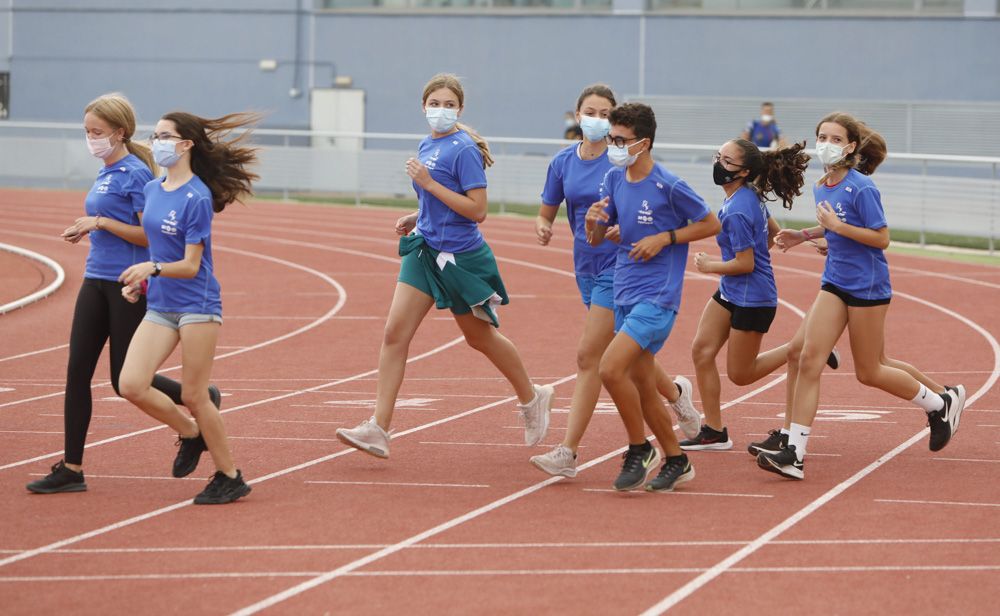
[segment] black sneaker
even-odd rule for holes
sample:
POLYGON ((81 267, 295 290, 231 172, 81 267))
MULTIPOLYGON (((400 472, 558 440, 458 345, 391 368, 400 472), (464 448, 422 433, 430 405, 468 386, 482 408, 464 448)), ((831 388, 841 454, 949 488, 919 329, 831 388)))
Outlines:
POLYGON ((787 445, 788 441, 788 435, 780 432, 780 430, 770 430, 768 438, 762 441, 756 442, 752 442, 748 447, 748 452, 755 457, 761 453, 767 453, 771 454, 776 453, 787 445))
POLYGON ((244 482, 241 472, 237 468, 237 474, 236 478, 230 478, 221 471, 216 471, 206 488, 194 498, 194 504, 223 504, 232 502, 250 493, 252 488, 244 482))
POLYGON ((614 490, 625 491, 632 490, 642 486, 648 476, 656 467, 661 459, 659 451, 647 441, 642 445, 630 445, 627 451, 622 455, 623 459, 622 471, 614 483, 614 490))
POLYGON ((173 464, 172 475, 176 478, 182 478, 192 473, 196 468, 199 462, 201 454, 208 449, 201 434, 197 436, 189 438, 178 437, 177 444, 179 448, 173 464))
POLYGON ((956 387, 946 386, 946 393, 940 394, 945 404, 943 409, 928 413, 928 425, 930 429, 929 447, 931 451, 939 451, 946 446, 958 428, 966 400, 966 393, 963 385, 959 385, 956 387))
POLYGON ((782 449, 774 454, 764 453, 760 453, 757 457, 757 463, 760 468, 783 476, 787 478, 800 480, 804 478, 804 462, 799 460, 796 454, 794 445, 787 445, 782 449))
POLYGON ((727 450, 732 448, 733 444, 729 438, 727 428, 723 427, 722 431, 718 431, 706 425, 702 425, 700 432, 695 438, 683 440, 679 444, 681 449, 693 451, 698 450, 727 450))
POLYGON ((668 492, 672 491, 676 485, 690 481, 695 477, 695 471, 686 455, 682 454, 678 456, 668 457, 657 476, 652 480, 645 484, 645 490, 651 492, 668 492))
POLYGON ((840 356, 838 351, 834 348, 829 355, 826 363, 830 368, 835 370, 839 368, 840 362, 840 356))
POLYGON ((216 408, 221 410, 221 403, 222 399, 220 391, 216 385, 208 385, 208 391, 209 395, 212 402, 216 407, 216 408))
POLYGON ((42 494, 47 494, 65 492, 81 492, 87 490, 83 472, 76 472, 66 467, 62 459, 56 464, 52 466, 50 474, 26 485, 27 489, 32 492, 42 494))

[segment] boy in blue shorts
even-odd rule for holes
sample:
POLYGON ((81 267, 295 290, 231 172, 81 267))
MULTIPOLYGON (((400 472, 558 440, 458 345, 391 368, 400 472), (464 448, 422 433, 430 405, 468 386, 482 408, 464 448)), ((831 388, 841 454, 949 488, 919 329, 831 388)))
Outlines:
POLYGON ((647 491, 671 491, 676 484, 692 480, 695 471, 680 448, 656 385, 654 355, 662 347, 671 330, 679 307, 689 242, 715 236, 722 226, 705 202, 685 182, 653 160, 651 153, 656 127, 654 114, 647 105, 631 103, 615 108, 609 116, 608 157, 615 167, 606 173, 601 188, 601 200, 591 206, 586 217, 587 240, 594 246, 603 240, 608 225, 619 225, 621 237, 614 270, 615 336, 602 357, 599 370, 602 382, 614 401, 628 433, 629 443, 620 475, 613 484, 617 491, 633 490, 644 484, 647 491), (646 479, 660 461, 660 454, 645 438, 644 420, 664 449, 664 462, 658 475, 647 483, 646 479))

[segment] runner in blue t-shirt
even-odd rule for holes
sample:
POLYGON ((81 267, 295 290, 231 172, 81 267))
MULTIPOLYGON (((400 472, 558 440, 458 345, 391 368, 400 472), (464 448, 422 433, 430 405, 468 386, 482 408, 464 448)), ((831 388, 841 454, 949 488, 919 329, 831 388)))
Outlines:
POLYGON ((647 105, 631 103, 617 108, 611 112, 608 157, 616 167, 607 172, 601 188, 601 199, 592 205, 586 216, 586 229, 590 245, 600 245, 609 225, 619 225, 620 237, 614 277, 615 335, 602 357, 599 368, 602 381, 617 406, 630 440, 621 472, 614 484, 616 490, 632 490, 644 484, 647 491, 669 491, 694 477, 694 469, 680 448, 656 386, 655 353, 662 347, 671 330, 679 307, 689 243, 718 233, 721 224, 702 199, 685 182, 654 161, 651 154, 656 128, 655 115, 647 105), (657 477, 647 483, 646 479, 661 458, 658 451, 645 439, 644 419, 663 448, 666 459, 657 477))
MULTIPOLYGON (((152 179, 153 158, 148 148, 132 141, 136 123, 134 111, 129 101, 120 93, 102 95, 87 105, 84 118, 88 150, 105 163, 85 199, 85 214, 62 233, 63 239, 75 244, 86 236, 90 244, 83 281, 76 301, 71 329, 64 409, 64 459, 53 466, 50 474, 27 485, 27 489, 36 493, 78 492, 87 490, 82 467, 84 447, 93 409, 91 382, 104 345, 109 342, 110 376, 115 393, 119 393, 119 377, 131 339, 146 311, 145 299, 130 304, 122 296, 118 275, 130 265, 148 260, 147 240, 141 226, 142 212, 145 202, 142 187, 152 179)), ((182 404, 181 384, 158 373, 152 380, 152 387, 162 392, 177 404, 182 404)), ((213 399, 221 400, 217 387, 208 386, 213 399)))
POLYGON ((775 242, 784 250, 814 238, 825 238, 828 252, 819 294, 807 318, 801 350, 790 351, 788 385, 792 393, 787 446, 774 453, 759 452, 756 463, 763 469, 796 479, 804 478, 804 454, 818 404, 820 375, 824 361, 845 328, 849 329, 856 375, 859 381, 916 404, 928 414, 931 452, 945 447, 958 427, 966 396, 964 386, 941 387, 907 363, 884 357, 885 320, 892 294, 887 262, 883 253, 891 241, 879 192, 870 176, 887 156, 886 144, 881 135, 846 113, 832 113, 821 120, 816 128, 817 156, 826 172, 814 188, 818 226, 798 231, 785 229, 779 232, 775 242))
MULTIPOLYGON (((737 385, 749 385, 786 364, 789 342, 758 355, 763 338, 775 316, 778 298, 769 251, 779 227, 768 211, 766 201, 780 198, 785 208, 790 208, 794 197, 800 193, 809 158, 803 151, 805 143, 764 153, 755 145, 743 138, 724 143, 715 157, 712 180, 723 188, 726 197, 719 212, 722 230, 716 238, 721 251, 721 260, 713 259, 702 251, 694 256, 695 267, 702 273, 721 275, 719 288, 704 309, 692 347, 692 353, 705 419, 700 434, 679 444, 683 450, 729 450, 733 444, 722 421, 720 401, 720 378, 716 358, 723 345, 727 345, 727 371, 729 379, 737 385)), ((829 364, 837 368, 837 355, 832 352, 829 364)))
POLYGON ((525 423, 525 444, 538 445, 547 433, 554 387, 533 385, 514 344, 496 330, 499 324, 494 308, 509 301, 492 252, 477 227, 488 216, 485 168, 493 163, 486 141, 457 121, 464 108, 464 93, 461 83, 453 74, 437 74, 425 85, 422 102, 431 132, 420 144, 417 157, 406 160, 406 168, 418 197, 419 211, 399 218, 395 230, 400 237, 401 270, 389 310, 380 354, 375 415, 352 429, 338 429, 335 434, 343 443, 380 458, 389 457, 389 430, 397 397, 404 375, 410 341, 432 306, 450 309, 469 346, 483 353, 511 383, 520 402, 519 407, 525 423))
MULTIPOLYGON (((616 102, 612 90, 602 83, 585 88, 577 100, 577 121, 584 133, 584 139, 560 151, 551 161, 542 193, 542 203, 536 222, 536 234, 540 245, 548 245, 552 235, 552 226, 561 203, 565 201, 573 240, 574 271, 583 302, 588 310, 584 331, 578 344, 577 355, 578 372, 569 414, 567 431, 561 444, 548 453, 532 457, 531 463, 548 474, 572 477, 576 475, 577 449, 593 413, 600 394, 601 384, 598 368, 601 357, 614 335, 614 311, 613 280, 617 249, 617 227, 609 229, 602 243, 593 248, 587 241, 584 218, 590 206, 600 198, 599 189, 605 173, 613 167, 607 157, 606 135, 611 127, 607 119, 616 102)), ((657 363, 657 389, 677 412, 681 426, 690 437, 698 434, 700 418, 691 401, 692 384, 680 375, 675 384, 657 363)))
POLYGON ((221 504, 235 501, 252 491, 235 465, 218 406, 202 393, 209 378, 222 319, 220 287, 214 275, 211 235, 212 218, 229 204, 252 194, 251 183, 258 177, 246 168, 256 162, 255 150, 240 143, 248 133, 226 140, 225 135, 258 121, 256 114, 234 114, 211 120, 183 112, 171 112, 159 119, 152 137, 153 156, 167 174, 146 184, 143 227, 149 240, 150 260, 131 266, 119 275, 127 298, 135 300, 139 284, 148 279, 148 310, 130 346, 122 374, 122 395, 152 417, 178 432, 181 445, 173 464, 173 476, 182 478, 195 470, 203 451, 209 450, 217 469, 206 488, 194 498, 194 504, 221 504), (171 401, 148 385, 151 375, 180 342, 182 349, 184 401, 194 418, 188 417, 171 401))

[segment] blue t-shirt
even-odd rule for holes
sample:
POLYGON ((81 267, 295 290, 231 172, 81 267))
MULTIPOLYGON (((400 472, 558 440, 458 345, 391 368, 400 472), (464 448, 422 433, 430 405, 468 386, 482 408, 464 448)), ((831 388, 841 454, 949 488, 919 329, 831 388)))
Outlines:
POLYGON ((614 266, 617 250, 615 243, 606 240, 596 247, 591 246, 586 240, 585 215, 590 206, 600 199, 600 185, 604 176, 613 165, 609 162, 606 152, 594 160, 582 160, 578 154, 578 144, 574 144, 560 151, 550 163, 541 197, 543 204, 558 207, 565 199, 567 206, 567 214, 574 237, 574 268, 578 275, 597 275, 614 266))
MULTIPOLYGON (((828 244, 828 253, 821 282, 832 284, 860 299, 876 300, 890 298, 892 294, 888 265, 883 250, 862 244, 826 229, 825 234, 828 244)), ((829 187, 824 184, 813 188, 816 203, 829 202, 840 220, 854 226, 878 230, 887 226, 879 191, 871 178, 851 168, 844 179, 835 186, 829 187)))
MULTIPOLYGON (((153 177, 151 170, 136 156, 129 154, 120 160, 101 169, 85 200, 85 211, 88 216, 100 216, 135 226, 140 225, 138 214, 142 213, 145 202, 143 188, 153 177)), ((89 233, 90 245, 84 276, 88 278, 116 281, 121 273, 133 264, 149 260, 147 248, 129 242, 108 231, 95 229, 89 233)))
POLYGON ((163 177, 147 183, 144 190, 146 202, 142 223, 149 242, 150 259, 164 264, 183 260, 187 244, 203 243, 204 247, 197 276, 190 279, 169 278, 162 276, 148 278, 147 308, 155 311, 222 315, 221 288, 215 277, 211 248, 211 226, 214 215, 211 192, 198 176, 193 176, 191 180, 177 189, 169 192, 162 187, 163 177))
POLYGON ((744 185, 724 201, 718 215, 722 228, 716 238, 724 261, 733 260, 737 253, 753 248, 754 268, 751 272, 738 275, 723 275, 720 281, 720 291, 723 299, 741 307, 777 307, 777 291, 768 249, 768 220, 770 216, 767 208, 754 191, 744 185))
POLYGON ((615 306, 626 306, 646 301, 677 312, 680 306, 682 285, 688 252, 688 243, 667 246, 649 261, 635 260, 628 257, 634 243, 647 236, 680 228, 701 220, 711 213, 705 201, 682 180, 656 162, 649 175, 637 183, 626 181, 624 168, 612 168, 606 175, 601 187, 601 197, 610 196, 606 210, 610 217, 608 225, 619 224, 621 239, 618 249, 614 280, 615 306))
MULTIPOLYGON (((429 136, 423 139, 419 145, 418 158, 427 168, 433 179, 448 189, 461 194, 476 188, 485 188, 487 184, 482 155, 477 145, 465 131, 460 130, 453 134, 436 139, 429 136)), ((416 228, 431 248, 439 251, 455 253, 467 252, 479 248, 484 240, 475 221, 459 214, 431 194, 414 183, 414 188, 418 196, 419 210, 416 228)))
POLYGON ((773 121, 765 125, 759 118, 756 118, 748 124, 747 129, 751 141, 759 147, 767 147, 777 140, 781 134, 777 124, 773 121))

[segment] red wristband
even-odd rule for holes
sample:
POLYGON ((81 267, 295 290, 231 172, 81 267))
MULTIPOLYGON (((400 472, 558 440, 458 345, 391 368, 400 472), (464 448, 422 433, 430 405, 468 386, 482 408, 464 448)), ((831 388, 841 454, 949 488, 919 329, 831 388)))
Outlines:
POLYGON ((806 240, 812 240, 813 238, 810 234, 807 228, 805 228, 801 230, 801 231, 806 240))

